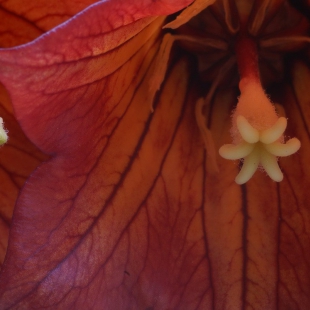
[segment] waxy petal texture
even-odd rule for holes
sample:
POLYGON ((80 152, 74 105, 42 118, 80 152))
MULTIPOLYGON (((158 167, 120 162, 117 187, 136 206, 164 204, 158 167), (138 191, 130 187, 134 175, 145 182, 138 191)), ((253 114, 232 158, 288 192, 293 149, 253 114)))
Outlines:
MULTIPOLYGON (((113 264, 122 264, 116 257, 127 257, 117 253, 117 246, 124 255, 126 249, 119 239, 124 234, 129 232, 129 225, 141 204, 147 202, 166 157, 181 121, 187 94, 187 79, 183 72, 187 72, 188 66, 184 60, 179 60, 179 65, 171 73, 172 77, 185 76, 180 79, 170 78, 165 94, 158 98, 157 102, 163 101, 163 114, 158 102, 158 113, 151 114, 149 110, 147 86, 152 73, 151 64, 159 43, 157 39, 162 23, 162 18, 153 22, 151 17, 110 35, 120 40, 109 41, 109 36, 105 34, 105 41, 100 41, 106 53, 101 56, 97 48, 90 52, 82 46, 76 55, 64 48, 66 63, 61 66, 60 54, 62 45, 61 38, 57 37, 60 49, 54 47, 53 32, 48 46, 44 45, 47 35, 37 43, 42 44, 36 57, 36 42, 20 49, 2 53, 3 59, 12 59, 11 65, 3 63, 3 79, 11 93, 14 101, 17 115, 27 134, 46 152, 58 155, 34 174, 20 197, 11 238, 11 244, 2 276, 4 294, 1 299, 4 307, 8 307, 12 302, 17 307, 34 307, 49 306, 53 309, 60 299, 63 307, 72 306, 72 299, 81 307, 101 307, 104 302, 109 306, 119 302, 123 305, 131 304, 134 309, 137 303, 154 304, 154 298, 158 293, 150 290, 141 295, 141 285, 137 285, 137 295, 130 298, 119 298, 120 294, 116 289, 115 297, 109 294, 116 282, 122 283, 125 270, 119 269, 121 278, 112 280, 105 274, 114 273, 113 264), (74 281, 78 287, 84 286, 87 292, 93 284, 95 295, 87 298, 79 293, 64 299, 68 292, 66 288, 73 292, 74 281), (25 71, 16 70, 15 81, 10 81, 13 63, 19 67, 24 60, 25 71), (59 53, 53 58, 53 53, 42 53, 49 48, 59 53), (101 267, 103 273, 97 280, 93 278, 101 267), (140 167, 138 171, 129 167, 133 165, 140 167), (96 281, 105 282, 106 289, 96 281), (138 189, 136 200, 132 193, 138 189), (138 33, 136 37, 126 43, 126 41, 138 33), (77 78, 77 72, 85 79, 77 78), (77 266, 71 260, 80 261, 77 266), (21 51, 24 58, 17 57, 21 51), (17 83, 23 77, 23 84, 17 83), (90 264, 92 270, 84 264, 90 264), (80 274, 78 265, 82 266, 80 274)), ((182 129, 188 140, 192 140, 191 130, 198 131, 194 124, 186 125, 192 130, 182 129)), ((148 203, 158 207, 158 195, 154 194, 155 201, 148 203)), ((132 241, 134 251, 135 247, 148 244, 132 241)), ((178 248, 182 239, 176 238, 175 243, 178 248)), ((194 214, 193 203, 187 203, 194 214)), ((174 175, 176 184, 180 176, 174 175)), ((190 228, 186 225, 183 234, 190 228)), ((165 290, 160 280, 159 287, 165 290)), ((169 152, 179 154, 179 146, 175 152, 169 152)), ((197 197, 199 206, 199 195, 191 194, 197 197)), ((146 252, 141 257, 145 261, 146 252)), ((193 185, 193 190, 200 189, 193 185)), ((67 39, 66 31, 63 39, 67 39)), ((98 13, 98 8, 92 12, 98 13)))
POLYGON ((0 115, 5 119, 5 127, 9 132, 10 138, 6 145, 0 148, 0 202, 0 268, 2 264, 6 253, 9 232, 14 206, 19 192, 30 174, 47 156, 45 156, 33 146, 25 136, 19 126, 14 117, 10 100, 8 94, 2 85, 0 85, 0 115))
POLYGON ((1 21, 0 26, 0 47, 9 47, 22 44, 30 41, 36 38, 40 35, 72 17, 76 14, 95 2, 97 0, 39 0, 41 1, 31 0, 26 1, 20 0, 0 0, 0 17, 1 21))
MULTIPOLYGON (((250 307, 254 309, 309 308, 309 256, 310 240, 307 189, 310 184, 306 161, 310 152, 308 126, 307 81, 307 67, 301 66, 294 70, 294 83, 282 99, 290 115, 292 136, 299 136, 302 142, 302 153, 284 159, 281 167, 286 177, 283 183, 277 185, 258 172, 247 185, 240 187, 233 182, 238 167, 218 157, 219 174, 210 165, 195 119, 195 104, 198 100, 197 79, 193 73, 193 61, 181 52, 173 57, 160 91, 153 100, 154 114, 150 110, 149 88, 157 53, 160 47, 164 16, 185 7, 192 1, 135 1, 133 6, 126 1, 111 0, 97 3, 71 20, 33 42, 15 49, 0 51, 0 78, 10 92, 18 120, 29 138, 52 158, 34 172, 21 192, 14 215, 8 252, 0 278, 0 308, 8 309, 239 309, 250 307)), ((218 92, 206 112, 217 148, 228 140, 231 110, 238 95, 232 90, 218 92)))
MULTIPOLYGON (((9 230, 14 207, 19 192, 29 175, 41 162, 47 158, 34 147, 25 136, 15 118, 8 93, 1 84, 0 89, 0 115, 4 120, 6 129, 9 131, 9 140, 5 147, 0 149, 0 163, 1 167, 0 178, 1 183, 0 198, 0 265, 2 265, 6 252, 9 230)), ((75 2, 74 7, 68 8, 68 1, 53 1, 47 1, 38 3, 34 1, 7 0, 5 1, 0 1, 0 47, 8 47, 21 44, 29 41, 35 38, 58 23, 66 20, 84 8, 92 2, 83 1, 75 2)))

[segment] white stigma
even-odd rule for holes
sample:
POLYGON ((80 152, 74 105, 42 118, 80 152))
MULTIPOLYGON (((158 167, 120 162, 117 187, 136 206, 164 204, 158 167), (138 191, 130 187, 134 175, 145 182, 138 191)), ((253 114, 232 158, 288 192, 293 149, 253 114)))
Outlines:
POLYGON ((233 160, 240 159, 244 159, 241 170, 235 179, 237 184, 245 184, 253 175, 258 167, 262 167, 273 181, 279 182, 283 180, 283 175, 279 167, 277 159, 278 156, 288 156, 293 154, 298 151, 301 145, 299 140, 296 138, 291 139, 284 143, 280 142, 287 125, 287 120, 283 117, 278 118, 275 124, 269 128, 264 130, 259 130, 253 127, 244 116, 240 115, 236 118, 237 128, 242 139, 241 143, 235 144, 227 144, 222 146, 219 151, 220 154, 223 158, 233 160))
POLYGON ((6 143, 8 139, 7 131, 4 128, 3 120, 0 116, 0 145, 2 145, 6 143))
POLYGON ((283 180, 283 175, 278 164, 278 157, 288 156, 298 151, 301 145, 299 140, 296 138, 291 139, 285 143, 283 134, 287 126, 287 119, 284 117, 279 117, 273 104, 268 97, 263 89, 260 77, 258 48, 256 40, 250 37, 245 30, 241 28, 236 40, 236 55, 237 63, 240 75, 240 80, 239 84, 240 94, 236 108, 233 113, 231 133, 233 140, 233 144, 228 144, 224 145, 220 148, 219 153, 223 158, 232 160, 241 159, 243 163, 241 170, 235 179, 237 184, 244 184, 253 176, 257 168, 262 168, 272 180, 279 182, 283 180))

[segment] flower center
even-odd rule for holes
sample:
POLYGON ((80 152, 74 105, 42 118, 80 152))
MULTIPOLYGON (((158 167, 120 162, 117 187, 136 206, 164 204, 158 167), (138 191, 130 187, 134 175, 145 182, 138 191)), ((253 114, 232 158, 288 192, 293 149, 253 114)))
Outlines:
POLYGON ((212 135, 207 123, 206 111, 211 109, 215 93, 220 89, 230 88, 239 85, 240 95, 237 105, 232 114, 232 124, 231 133, 233 140, 233 144, 224 145, 219 151, 221 156, 228 159, 241 159, 243 166, 235 180, 239 185, 247 182, 252 176, 258 167, 262 167, 274 181, 281 181, 283 176, 277 162, 277 157, 290 155, 296 152, 300 147, 300 141, 295 138, 291 139, 284 144, 285 139, 283 135, 288 121, 283 117, 279 117, 274 106, 263 89, 273 83, 277 83, 284 79, 284 58, 289 53, 295 53, 306 47, 310 42, 308 35, 310 28, 310 24, 304 16, 289 5, 288 0, 276 1, 244 0, 213 0, 214 4, 208 5, 213 1, 199 0, 195 0, 190 7, 186 8, 177 18, 163 27, 171 30, 164 36, 158 55, 150 87, 150 98, 154 97, 164 78, 172 45, 176 40, 182 48, 196 56, 198 73, 203 86, 202 90, 203 96, 197 100, 195 110, 196 120, 205 144, 209 160, 215 171, 219 171, 217 164, 217 156, 212 135))

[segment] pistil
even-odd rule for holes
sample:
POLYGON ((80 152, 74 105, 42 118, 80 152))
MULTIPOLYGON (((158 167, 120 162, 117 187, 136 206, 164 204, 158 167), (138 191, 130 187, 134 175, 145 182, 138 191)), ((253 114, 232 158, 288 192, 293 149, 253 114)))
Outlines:
POLYGON ((256 170, 260 167, 264 169, 271 179, 278 182, 283 179, 283 175, 278 165, 277 156, 288 156, 298 151, 300 147, 300 141, 295 138, 291 139, 284 145, 284 138, 283 134, 287 125, 287 120, 283 117, 278 117, 274 106, 269 99, 263 89, 260 79, 257 47, 254 39, 243 32, 236 41, 236 54, 240 77, 239 87, 241 94, 239 98, 237 106, 232 115, 232 127, 231 132, 233 140, 233 144, 227 144, 222 146, 219 151, 220 155, 224 158, 233 160, 240 159, 243 161, 243 165, 235 180, 239 184, 245 183, 252 177, 256 170))

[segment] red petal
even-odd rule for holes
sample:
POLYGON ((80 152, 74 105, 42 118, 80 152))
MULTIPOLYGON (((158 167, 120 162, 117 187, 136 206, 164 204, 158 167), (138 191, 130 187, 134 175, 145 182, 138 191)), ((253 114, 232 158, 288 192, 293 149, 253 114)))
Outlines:
MULTIPOLYGON (((250 306, 255 309, 270 309, 288 306, 309 309, 309 212, 307 192, 309 185, 309 173, 305 173, 309 152, 307 131, 308 99, 292 101, 290 113, 295 122, 297 134, 303 142, 300 158, 292 157, 282 164, 287 179, 278 186, 258 173, 246 186, 240 187, 232 183, 237 167, 228 162, 220 162, 221 174, 215 175, 208 165, 194 118, 195 90, 189 90, 190 64, 182 58, 173 61, 162 89, 155 102, 155 112, 151 115, 148 93, 153 61, 159 46, 161 20, 149 17, 131 24, 132 20, 154 13, 149 6, 140 6, 136 16, 131 5, 121 20, 114 19, 111 10, 112 28, 99 18, 99 9, 122 1, 111 1, 96 5, 73 20, 30 45, 1 54, 4 81, 11 92, 19 118, 27 133, 42 149, 54 155, 51 161, 43 165, 29 180, 20 197, 15 216, 9 251, 0 282, 2 307, 24 308, 77 309, 137 309, 158 308, 185 309, 240 308, 250 306), (84 24, 88 22, 91 36, 87 36, 84 24)), ((216 143, 222 144, 229 127, 230 104, 237 95, 227 98, 225 92, 219 92, 216 103, 212 106, 210 120, 216 143)), ((152 2, 153 8, 163 11, 162 3, 152 2)), ((307 90, 307 76, 302 86, 307 90)), ((117 7, 118 17, 123 11, 117 7)), ((298 95, 304 92, 296 87, 298 95)))
POLYGON ((42 1, 30 0, 26 1, 20 0, 9 0, 5 1, 0 1, 0 17, 1 21, 0 28, 0 47, 10 47, 28 42, 34 39, 46 31, 56 26, 65 21, 96 1, 97 0, 61 0, 40 0, 42 1))
POLYGON ((2 264, 6 253, 8 238, 12 215, 16 200, 20 190, 30 174, 46 157, 37 150, 28 140, 24 135, 21 130, 13 115, 12 107, 7 93, 2 85, 0 85, 0 115, 5 121, 5 127, 9 132, 10 138, 6 145, 1 147, 0 152, 0 203, 0 268, 2 264))
POLYGON ((158 37, 163 19, 148 18, 124 27, 122 19, 114 21, 113 27, 123 27, 112 31, 111 25, 101 20, 98 13, 103 3, 58 30, 57 36, 53 32, 32 44, 1 54, 3 67, 2 76, 13 97, 17 115, 27 134, 44 150, 57 155, 53 160, 42 166, 30 179, 20 197, 16 210, 9 249, 1 280, 2 306, 33 307, 70 308, 74 304, 81 308, 98 308, 130 305, 147 307, 156 304, 181 304, 180 294, 175 301, 171 296, 182 287, 186 303, 192 303, 192 285, 197 292, 195 304, 208 302, 201 300, 205 287, 197 291, 195 283, 205 283, 205 272, 198 272, 199 268, 208 269, 202 258, 204 245, 196 231, 200 221, 195 216, 201 202, 202 148, 200 143, 192 139, 192 135, 199 137, 193 119, 193 105, 185 99, 187 87, 187 64, 181 60, 172 71, 162 95, 158 99, 155 113, 151 115, 147 101, 149 80, 152 76, 151 64, 159 45, 158 37), (184 260, 177 273, 183 272, 184 282, 180 284, 172 272, 164 280, 149 277, 157 268, 164 277, 175 263, 175 253, 167 260, 167 249, 173 247, 184 260), (97 17, 99 25, 95 23, 90 35, 81 33, 83 22, 92 21, 97 17), (70 34, 69 26, 80 31, 79 37, 64 46, 70 34), (171 182, 178 186, 162 196, 162 187, 171 182), (165 245, 164 238, 174 230, 180 235, 165 245), (157 227, 168 225, 162 232, 161 241, 157 242, 157 227), (155 238, 151 249, 143 235, 155 238), (171 213, 168 218, 156 219, 161 213, 166 214, 168 209, 171 213), (167 295, 161 302, 156 299, 163 291, 167 295), (153 213, 156 218, 151 217, 147 225, 147 213, 153 213), (189 146, 193 149, 184 148, 184 139, 189 146), (175 200, 183 186, 182 196, 175 200), (129 282, 125 277, 128 272, 131 276, 129 282), (163 203, 172 199, 173 205, 163 203), (190 241, 183 244, 187 234, 190 241), (180 174, 175 174, 175 164, 180 174), (16 72, 12 79, 12 69, 16 72), (180 214, 179 208, 185 206, 180 214))

